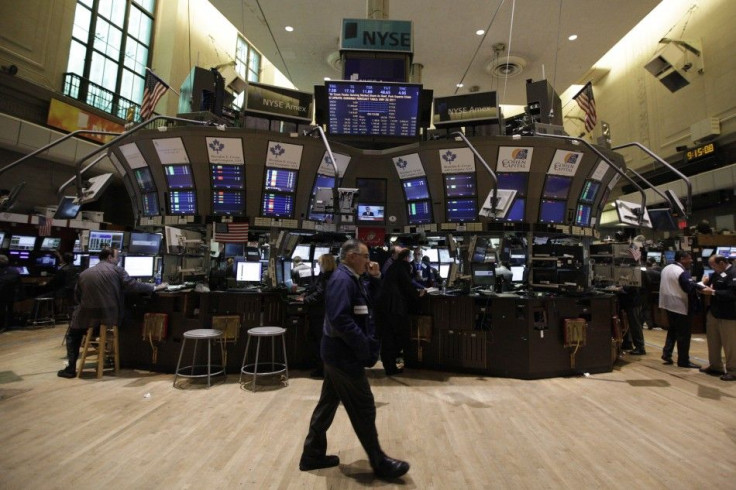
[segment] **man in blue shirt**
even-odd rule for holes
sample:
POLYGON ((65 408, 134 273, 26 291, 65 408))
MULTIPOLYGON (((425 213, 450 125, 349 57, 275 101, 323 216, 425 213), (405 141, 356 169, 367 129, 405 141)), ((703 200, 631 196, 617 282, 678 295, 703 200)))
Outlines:
POLYGON ((390 458, 381 450, 375 423, 376 415, 375 401, 364 368, 373 366, 379 358, 380 344, 375 337, 373 303, 380 276, 378 264, 370 261, 367 246, 358 240, 348 240, 341 246, 340 257, 341 263, 330 278, 327 285, 321 354, 324 364, 324 378, 320 399, 313 412, 299 465, 301 471, 339 466, 339 456, 327 454, 327 432, 342 401, 354 429, 367 454, 375 474, 382 478, 398 478, 409 470, 409 463, 390 458), (363 276, 368 280, 364 285, 363 276))

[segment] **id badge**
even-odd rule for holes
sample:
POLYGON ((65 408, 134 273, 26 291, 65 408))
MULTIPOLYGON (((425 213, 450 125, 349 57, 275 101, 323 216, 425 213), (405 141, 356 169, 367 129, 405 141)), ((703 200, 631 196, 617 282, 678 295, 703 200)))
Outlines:
POLYGON ((354 308, 354 314, 357 315, 366 315, 369 313, 367 305, 355 305, 354 308))

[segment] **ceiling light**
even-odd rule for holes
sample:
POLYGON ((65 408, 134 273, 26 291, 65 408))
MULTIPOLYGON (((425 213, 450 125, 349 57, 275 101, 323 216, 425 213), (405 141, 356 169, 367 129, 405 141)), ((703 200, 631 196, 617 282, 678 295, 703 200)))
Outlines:
POLYGON ((329 77, 324 77, 325 82, 326 81, 330 81, 332 79, 329 77))
POLYGON ((573 34, 568 37, 569 42, 570 41, 574 41, 579 37, 575 34, 573 34))
POLYGON ((476 31, 476 35, 480 35, 478 36, 485 34, 485 30, 481 29, 480 29, 476 31))
POLYGON ((458 83, 457 85, 456 83, 456 87, 461 88, 464 86, 462 83, 458 83))
POLYGON ((291 26, 285 26, 285 30, 288 32, 290 32, 294 31, 294 28, 291 26))

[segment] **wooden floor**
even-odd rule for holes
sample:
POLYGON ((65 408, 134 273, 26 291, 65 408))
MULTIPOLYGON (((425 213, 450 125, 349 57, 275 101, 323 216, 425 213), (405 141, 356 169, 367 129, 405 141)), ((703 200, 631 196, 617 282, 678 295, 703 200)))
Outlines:
MULTIPOLYGON (((63 326, 38 330, 0 333, 0 489, 19 489, 330 488, 399 487, 423 489, 555 488, 658 488, 667 489, 736 488, 736 382, 725 382, 694 370, 662 365, 660 358, 664 331, 645 331, 649 355, 642 357, 626 356, 610 374, 529 381, 422 371, 387 379, 378 368, 369 372, 378 408, 378 430, 384 450, 390 455, 410 461, 412 470, 401 480, 389 483, 375 479, 342 407, 328 435, 330 452, 340 455, 340 467, 303 473, 296 468, 310 415, 319 395, 320 383, 295 370, 287 388, 273 384, 257 394, 239 388, 237 374, 207 390, 195 385, 184 389, 172 389, 172 376, 127 370, 101 379, 60 379, 55 372, 64 366, 63 326)), ((702 335, 693 336, 693 361, 705 362, 706 345, 702 335)))

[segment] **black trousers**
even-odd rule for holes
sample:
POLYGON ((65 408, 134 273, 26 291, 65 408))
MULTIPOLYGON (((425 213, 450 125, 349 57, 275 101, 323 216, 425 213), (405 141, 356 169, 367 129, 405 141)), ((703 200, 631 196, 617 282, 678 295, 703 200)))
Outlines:
POLYGON ((675 345, 677 345, 678 356, 677 365, 685 365, 689 363, 689 351, 691 339, 691 319, 686 315, 680 314, 667 310, 668 321, 669 325, 665 342, 663 349, 663 353, 664 357, 672 357, 675 345))
POLYGON ((401 351, 407 349, 407 343, 410 335, 409 328, 410 321, 408 316, 395 314, 386 314, 382 322, 381 341, 381 360, 385 369, 388 370, 396 369, 396 361, 401 351))
POLYGON ((304 444, 302 458, 309 459, 318 459, 326 456, 327 444, 326 433, 334 419, 338 407, 341 401, 348 415, 354 430, 368 456, 371 464, 374 468, 385 456, 380 447, 375 421, 376 417, 375 401, 367 378, 364 371, 357 375, 351 375, 332 365, 324 364, 324 379, 320 398, 315 408, 310 422, 309 431, 304 444))

